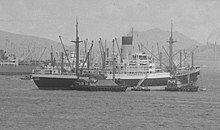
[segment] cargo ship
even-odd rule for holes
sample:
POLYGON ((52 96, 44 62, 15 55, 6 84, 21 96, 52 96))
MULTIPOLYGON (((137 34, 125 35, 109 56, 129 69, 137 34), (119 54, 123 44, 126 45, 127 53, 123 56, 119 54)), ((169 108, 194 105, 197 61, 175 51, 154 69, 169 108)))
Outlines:
MULTIPOLYGON (((76 60, 75 71, 72 71, 75 69, 72 67, 67 55, 66 54, 69 63, 70 71, 66 72, 64 72, 64 61, 63 54, 62 52, 61 59, 61 65, 59 66, 55 66, 53 54, 53 52, 51 52, 51 64, 48 66, 41 69, 35 70, 33 72, 31 76, 32 76, 34 82, 39 89, 46 90, 73 90, 79 87, 74 87, 78 84, 76 83, 80 78, 84 78, 83 77, 79 77, 79 72, 78 74, 79 68, 79 43, 83 41, 81 41, 79 40, 78 31, 78 22, 76 19, 76 39, 75 41, 71 41, 75 43, 76 51, 76 60)), ((64 49, 65 55, 66 53, 66 51, 62 42, 61 37, 60 38, 61 42, 64 49)), ((86 87, 85 90, 87 89, 86 87)))
MULTIPOLYGON (((157 67, 156 66, 155 59, 151 56, 147 54, 143 53, 134 53, 136 54, 132 54, 132 58, 131 59, 126 61, 122 64, 116 64, 116 68, 117 68, 115 76, 115 79, 119 79, 123 81, 127 86, 132 87, 136 86, 140 80, 145 79, 141 85, 142 86, 163 86, 167 85, 167 80, 171 78, 171 77, 175 77, 179 79, 182 83, 187 83, 188 81, 188 75, 190 75, 190 81, 196 82, 198 80, 198 76, 200 73, 200 67, 196 67, 196 66, 188 68, 184 68, 176 70, 175 74, 157 67)), ((106 69, 106 73, 107 79, 113 79, 113 73, 111 67, 113 63, 112 58, 107 58, 106 65, 107 68, 110 68, 106 69)))
POLYGON ((7 56, 6 51, 5 51, 1 49, 0 52, 0 75, 18 75, 27 74, 31 74, 33 69, 37 66, 36 65, 35 63, 30 63, 23 61, 19 61, 19 60, 14 54, 10 54, 8 55, 7 56))
POLYGON ((145 87, 152 86, 150 87, 157 86, 166 86, 167 84, 168 79, 172 78, 173 77, 178 78, 183 84, 188 83, 188 80, 195 82, 198 80, 198 76, 200 73, 200 67, 197 66, 197 67, 193 65, 193 55, 192 58, 192 65, 187 67, 176 67, 173 62, 173 43, 175 43, 174 39, 173 41, 172 25, 171 23, 171 35, 168 42, 169 44, 169 66, 164 65, 164 68, 160 67, 162 66, 162 58, 160 57, 158 58, 155 56, 150 52, 149 53, 151 54, 147 54, 144 52, 136 53, 132 53, 132 48, 133 36, 128 36, 122 37, 122 51, 118 58, 107 57, 106 63, 107 75, 107 79, 113 79, 113 73, 111 67, 112 69, 113 64, 115 64, 116 68, 116 73, 114 78, 122 80, 127 86, 132 87, 136 86, 140 80, 144 79, 141 85, 142 86, 147 86, 145 87), (156 62, 156 58, 160 63, 159 67, 156 62))
POLYGON ((76 63, 74 69, 71 65, 70 61, 69 60, 71 71, 67 72, 64 72, 63 56, 63 52, 61 56, 61 65, 59 66, 55 66, 53 62, 53 55, 51 52, 51 66, 48 66, 42 69, 37 70, 36 69, 32 75, 33 80, 36 85, 39 89, 46 90, 69 90, 90 91, 111 91, 118 92, 125 91, 127 87, 120 84, 120 85, 115 83, 115 81, 110 80, 106 79, 102 79, 101 75, 96 76, 95 74, 86 74, 82 75, 79 71, 79 43, 82 41, 79 41, 78 32, 78 22, 76 22, 76 39, 77 40, 73 41, 76 45, 76 53, 75 51, 76 57, 76 63))
MULTIPOLYGON (((113 53, 112 57, 106 57, 106 60, 103 60, 103 67, 100 69, 105 76, 106 79, 110 79, 116 81, 121 81, 125 86, 129 87, 133 87, 137 85, 140 80, 144 80, 141 86, 166 86, 169 78, 175 77, 179 79, 183 83, 187 83, 189 79, 191 81, 196 82, 200 73, 200 67, 194 67, 193 65, 189 68, 178 68, 176 69, 172 59, 173 55, 172 51, 173 47, 172 46, 174 42, 172 35, 172 25, 171 28, 171 35, 169 41, 168 40, 170 53, 169 60, 169 65, 168 70, 165 70, 160 67, 156 67, 156 57, 152 55, 147 54, 143 52, 139 53, 132 53, 132 46, 133 36, 122 37, 122 51, 118 57, 113 53)), ((62 66, 56 71, 53 66, 50 70, 46 70, 47 74, 43 69, 41 74, 33 74, 32 76, 35 83, 40 89, 72 89, 79 90, 84 88, 77 87, 77 83, 80 78, 91 78, 89 77, 84 77, 79 74, 79 43, 80 43, 78 35, 78 24, 77 22, 76 31, 76 41, 74 41, 76 44, 76 56, 75 73, 62 73, 62 66)), ((91 70, 89 74, 94 73, 91 70)), ((114 49, 114 41, 113 43, 113 51, 114 49)))

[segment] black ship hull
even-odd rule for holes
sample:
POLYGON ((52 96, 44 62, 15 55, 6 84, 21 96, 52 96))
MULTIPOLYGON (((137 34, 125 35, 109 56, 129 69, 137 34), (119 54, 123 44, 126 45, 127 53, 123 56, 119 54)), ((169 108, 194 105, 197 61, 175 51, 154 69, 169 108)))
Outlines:
MULTIPOLYGON (((66 75, 49 75, 41 74, 43 75, 37 74, 33 74, 35 75, 32 75, 33 80, 37 87, 42 90, 69 90, 88 91, 106 91, 119 92, 126 91, 127 87, 114 84, 109 84, 109 80, 98 80, 102 82, 101 83, 93 85, 85 85, 86 78, 88 81, 88 77, 83 77, 77 78, 76 76, 66 75)), ((87 82, 86 84, 88 84, 87 82)))
MULTIPOLYGON (((174 76, 175 77, 179 79, 181 83, 185 84, 188 83, 188 80, 193 81, 191 82, 196 82, 198 80, 198 76, 200 73, 200 69, 196 69, 194 70, 187 70, 186 72, 182 73, 180 73, 174 76), (188 78, 189 75, 189 79, 188 78)), ((143 86, 166 86, 167 84, 168 79, 172 78, 169 76, 166 77, 160 78, 154 77, 156 78, 149 78, 145 79, 145 81, 140 85, 143 86)), ((131 87, 137 86, 138 82, 143 79, 140 78, 138 79, 139 78, 131 79, 133 78, 126 79, 120 78, 121 81, 122 79, 122 81, 126 86, 131 87)))
POLYGON ((72 85, 77 81, 77 77, 75 76, 71 76, 67 75, 69 76, 53 75, 32 75, 33 80, 37 87, 42 90, 71 90, 73 89, 72 85))
POLYGON ((185 73, 176 74, 174 77, 177 77, 175 78, 179 79, 179 81, 183 84, 187 84, 189 82, 196 82, 198 79, 199 74, 200 76, 200 70, 198 67, 198 69, 186 71, 185 73))
POLYGON ((190 73, 185 74, 180 77, 177 76, 172 78, 173 79, 168 80, 167 86, 165 87, 165 91, 177 91, 192 92, 197 92, 199 88, 199 86, 196 86, 196 81, 197 81, 200 70, 199 69, 197 70, 191 70, 195 72, 193 72, 189 74, 190 73))
MULTIPOLYGON (((78 80, 76 76, 74 75, 47 75, 43 74, 41 75, 32 75, 33 80, 39 89, 46 90, 71 90, 90 91, 111 91, 107 89, 109 88, 104 88, 98 87, 100 88, 91 87, 80 85, 78 84, 78 80)), ((198 80, 198 75, 200 74, 200 70, 198 69, 196 70, 189 71, 186 73, 181 73, 174 76, 174 77, 178 78, 180 82, 184 84, 188 83, 188 80, 195 82, 198 80)), ((155 78, 147 79, 143 82, 141 86, 166 86, 167 84, 168 79, 170 79, 170 77, 166 77, 162 78, 155 78)), ((139 78, 141 79, 120 79, 123 84, 128 87, 132 87, 137 86, 138 82, 143 79, 139 78)), ((112 91, 118 91, 116 87, 116 89, 112 91)))

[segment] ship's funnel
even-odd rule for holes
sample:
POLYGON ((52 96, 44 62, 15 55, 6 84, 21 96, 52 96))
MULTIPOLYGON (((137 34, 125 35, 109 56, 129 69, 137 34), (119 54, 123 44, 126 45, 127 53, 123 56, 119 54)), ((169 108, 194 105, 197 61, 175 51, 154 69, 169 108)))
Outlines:
POLYGON ((123 59, 127 59, 129 55, 133 54, 132 53, 132 40, 133 40, 131 36, 125 36, 123 37, 122 38, 122 57, 123 59))

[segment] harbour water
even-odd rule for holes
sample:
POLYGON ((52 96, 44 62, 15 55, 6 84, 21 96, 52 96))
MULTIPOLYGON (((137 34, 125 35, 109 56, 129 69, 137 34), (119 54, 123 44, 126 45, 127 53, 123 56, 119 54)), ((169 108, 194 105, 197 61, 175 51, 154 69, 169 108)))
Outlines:
POLYGON ((206 91, 194 92, 169 92, 161 91, 139 92, 132 91, 120 92, 92 92, 70 91, 51 91, 39 90, 31 80, 20 80, 20 76, 0 76, 0 129, 4 130, 17 129, 15 130, 36 129, 36 130, 43 129, 52 130, 71 129, 106 130, 112 129, 115 130, 122 130, 126 129, 130 130, 143 129, 170 129, 168 130, 184 129, 188 130, 193 129, 220 129, 220 73, 213 71, 206 72, 202 71, 202 77, 198 80, 199 85, 207 89, 206 91))

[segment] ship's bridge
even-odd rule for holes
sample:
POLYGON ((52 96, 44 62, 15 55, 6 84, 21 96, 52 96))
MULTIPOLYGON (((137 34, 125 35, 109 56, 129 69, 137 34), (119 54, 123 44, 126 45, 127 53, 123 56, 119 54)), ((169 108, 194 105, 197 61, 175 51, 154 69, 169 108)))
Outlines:
POLYGON ((132 55, 132 60, 144 60, 155 61, 155 58, 151 55, 149 55, 145 53, 136 53, 132 55))
POLYGON ((144 65, 148 65, 152 63, 155 63, 155 58, 150 55, 149 55, 145 53, 136 53, 132 55, 132 59, 130 60, 128 60, 128 64, 131 65, 141 65, 139 66, 144 65))
POLYGON ((151 73, 155 72, 156 67, 155 62, 155 58, 150 55, 149 55, 145 53, 136 53, 132 55, 132 59, 131 60, 127 60, 128 63, 126 67, 126 72, 129 73, 141 73, 139 74, 146 73, 151 73))

